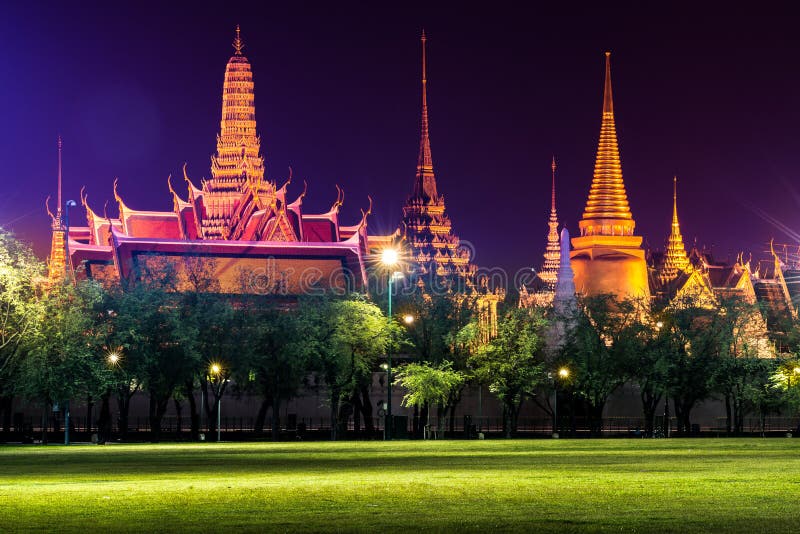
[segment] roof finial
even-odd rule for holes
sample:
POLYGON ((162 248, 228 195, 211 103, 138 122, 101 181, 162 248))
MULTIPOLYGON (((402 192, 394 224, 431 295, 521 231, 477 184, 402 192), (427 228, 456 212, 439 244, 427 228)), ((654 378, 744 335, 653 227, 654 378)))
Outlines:
POLYGON ((63 145, 61 136, 59 135, 57 140, 58 154, 58 173, 57 196, 57 210, 56 208, 57 217, 60 218, 62 210, 62 147, 63 145))
POLYGON ((556 210, 556 201, 555 182, 556 162, 555 157, 553 154, 551 167, 552 169, 552 188, 551 210, 554 214, 556 210))
POLYGON ((237 33, 233 42, 233 46, 235 50, 235 55, 242 55, 242 50, 244 46, 243 42, 240 36, 240 26, 237 24, 235 32, 237 33))
POLYGON ((603 109, 603 113, 613 113, 613 103, 612 92, 611 75, 610 58, 611 52, 609 51, 605 51, 606 59, 605 86, 604 96, 603 109))
POLYGON ((432 199, 438 198, 435 181, 430 146, 428 121, 427 98, 426 53, 426 35, 424 29, 421 36, 422 52, 422 103, 421 126, 420 147, 418 159, 417 172, 414 191, 414 196, 432 199))
POLYGON ((678 222, 677 211, 677 179, 676 174, 673 178, 673 224, 676 224, 678 222))

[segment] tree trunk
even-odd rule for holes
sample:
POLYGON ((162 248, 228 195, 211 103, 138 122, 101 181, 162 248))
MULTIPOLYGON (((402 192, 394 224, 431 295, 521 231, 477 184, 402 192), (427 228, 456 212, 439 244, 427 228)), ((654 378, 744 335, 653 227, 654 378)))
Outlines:
POLYGON ((111 432, 112 424, 111 420, 110 401, 111 391, 109 387, 101 396, 101 406, 98 421, 98 443, 105 443, 111 439, 111 432))
MULTIPOLYGON (((9 395, 4 396, 0 396, 0 409, 3 413, 2 428, 5 433, 9 433, 11 430, 12 415, 13 403, 13 397, 9 395)), ((15 430, 19 431, 22 429, 17 429, 15 430)))
POLYGON ((195 441, 199 440, 200 426, 199 413, 196 400, 194 396, 194 382, 192 378, 184 383, 184 395, 189 403, 190 427, 190 434, 191 440, 195 441))
POLYGON ((116 395, 119 415, 118 416, 118 430, 122 441, 126 440, 128 435, 129 417, 130 404, 133 395, 128 388, 127 390, 119 389, 116 395))
POLYGON ((503 434, 505 439, 511 438, 511 420, 510 413, 509 402, 505 401, 503 403, 503 434))
POLYGON ((602 437, 603 419, 603 415, 605 400, 600 401, 596 399, 594 403, 589 408, 590 432, 593 437, 602 437))
POLYGON ((339 438, 338 425, 339 399, 340 394, 338 388, 331 388, 330 397, 330 414, 331 436, 331 441, 335 441, 339 438))
POLYGON ((730 393, 726 393, 725 396, 726 423, 726 434, 731 436, 732 426, 732 416, 731 397, 730 393))
POLYGON ((271 401, 265 397, 262 401, 261 405, 257 413, 256 418, 254 422, 254 432, 258 434, 263 433, 265 420, 267 411, 271 404, 271 401))
POLYGON ((181 437, 182 429, 182 404, 178 397, 173 396, 173 402, 175 407, 176 413, 176 435, 179 439, 181 437))
POLYGON ((93 420, 93 410, 94 404, 92 395, 87 395, 87 415, 86 420, 85 429, 87 433, 91 434, 94 427, 93 420))
POLYGON ((737 435, 741 435, 744 431, 744 411, 740 405, 736 412, 734 420, 735 427, 735 431, 737 435))
POLYGON ((365 429, 365 433, 371 438, 375 435, 375 427, 373 417, 373 411, 372 402, 369 393, 368 386, 361 386, 360 389, 362 411, 365 429))
POLYGON ((151 441, 156 442, 160 441, 160 439, 162 428, 162 421, 172 394, 159 396, 155 393, 151 392, 150 396, 149 417, 151 436, 151 441))
POLYGON ((279 441, 280 425, 280 416, 279 412, 280 404, 280 398, 276 387, 273 392, 272 407, 272 414, 271 437, 273 441, 279 441))
POLYGON ((43 408, 41 423, 42 439, 42 444, 46 445, 48 442, 48 431, 47 433, 48 425, 48 411, 50 406, 50 402, 45 402, 43 408))
POLYGON ((640 394, 643 408, 643 412, 645 423, 645 435, 651 438, 654 434, 654 420, 657 407, 663 395, 657 395, 648 389, 642 388, 640 394))
POLYGON ((350 401, 353 405, 354 433, 356 437, 359 437, 361 432, 361 417, 363 412, 361 400, 358 391, 354 390, 350 397, 350 401))

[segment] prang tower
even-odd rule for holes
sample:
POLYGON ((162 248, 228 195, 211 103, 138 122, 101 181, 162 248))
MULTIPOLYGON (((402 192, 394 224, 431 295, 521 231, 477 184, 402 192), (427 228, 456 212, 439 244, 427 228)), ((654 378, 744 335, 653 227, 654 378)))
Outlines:
POLYGON ((601 129, 593 178, 585 209, 579 225, 581 236, 571 239, 573 250, 569 253, 574 275, 577 293, 588 296, 610 294, 621 300, 629 297, 649 299, 648 273, 641 237, 634 235, 635 222, 631 213, 623 180, 614 116, 610 66, 610 52, 606 52, 605 85, 601 129))
POLYGON ((401 230, 405 238, 409 259, 415 267, 416 275, 430 279, 437 277, 455 281, 458 285, 470 287, 474 284, 474 278, 477 267, 472 264, 469 252, 460 246, 459 237, 453 233, 451 221, 445 210, 445 199, 437 190, 430 145, 427 98, 426 53, 426 38, 424 30, 421 37, 422 53, 422 87, 420 144, 413 192, 404 205, 401 230))

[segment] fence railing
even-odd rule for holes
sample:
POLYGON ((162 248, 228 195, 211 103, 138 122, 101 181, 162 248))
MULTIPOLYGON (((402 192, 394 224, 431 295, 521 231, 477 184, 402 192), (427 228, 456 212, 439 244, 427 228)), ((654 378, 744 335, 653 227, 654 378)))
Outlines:
MULTIPOLYGON (((503 417, 458 416, 454 419, 452 427, 450 418, 430 417, 427 422, 429 428, 441 435, 464 435, 468 429, 471 435, 476 432, 497 433, 503 431, 503 417)), ((797 432, 800 428, 799 417, 771 416, 763 419, 756 417, 745 418, 742 431, 749 434, 783 432, 797 432)), ((280 432, 315 432, 328 431, 332 428, 330 419, 321 417, 298 417, 292 413, 277 422, 280 432)), ((644 419, 640 417, 607 417, 602 420, 601 432, 605 435, 641 435, 646 427, 644 419)), ((519 434, 549 434, 554 431, 552 417, 519 417, 517 428, 519 434)), ((223 433, 255 433, 255 417, 222 417, 220 428, 223 433)), ((161 433, 166 434, 190 433, 191 419, 186 417, 165 416, 161 422, 161 433)), ((42 422, 40 417, 29 416, 22 418, 17 417, 12 423, 11 430, 17 433, 42 433, 42 422)), ((573 429, 580 434, 589 432, 590 422, 586 417, 559 418, 557 432, 568 433, 573 429)), ((693 431, 707 433, 726 433, 726 420, 723 416, 693 424, 693 431)), ((86 416, 70 416, 71 430, 78 432, 92 433, 97 431, 96 424, 89 425, 86 416)), ((395 419, 395 432, 403 430, 409 435, 424 424, 409 417, 395 419), (405 429, 398 428, 405 419, 405 429)), ((128 423, 128 433, 151 431, 148 417, 131 417, 128 423)), ((54 432, 63 431, 63 415, 53 414, 46 423, 47 429, 54 432)), ((375 417, 371 419, 373 433, 381 433, 384 429, 384 417, 375 417)), ((217 429, 211 420, 205 417, 201 421, 200 432, 209 432, 217 429)), ((355 421, 351 418, 341 427, 348 432, 356 432, 355 421)), ((269 433, 272 428, 272 418, 266 417, 260 432, 269 433)), ((655 427, 664 433, 663 417, 658 416, 655 427)), ((678 427, 676 418, 671 418, 669 426, 671 432, 676 432, 678 427)), ((358 428, 363 434, 368 429, 363 418, 358 428)), ((113 431, 119 433, 119 425, 115 422, 113 431)))

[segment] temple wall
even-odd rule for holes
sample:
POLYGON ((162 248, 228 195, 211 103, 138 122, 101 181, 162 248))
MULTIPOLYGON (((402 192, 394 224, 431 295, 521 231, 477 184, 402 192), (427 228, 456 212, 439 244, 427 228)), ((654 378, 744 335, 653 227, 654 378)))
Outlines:
POLYGON ((630 297, 639 298, 643 297, 648 298, 650 294, 649 290, 647 264, 644 258, 644 252, 640 249, 633 249, 622 251, 618 249, 581 249, 570 252, 571 264, 574 274, 575 287, 578 295, 591 296, 606 294, 613 294, 620 300, 630 297))

